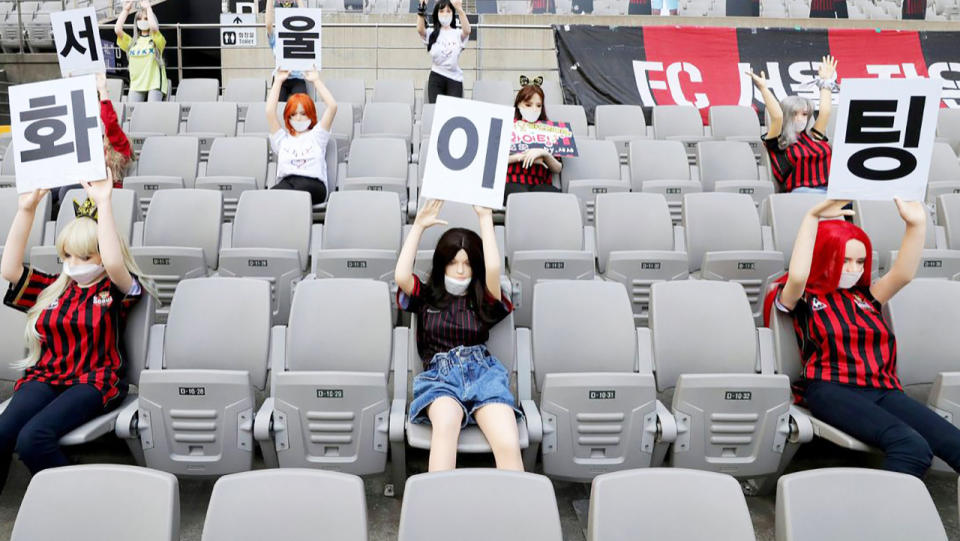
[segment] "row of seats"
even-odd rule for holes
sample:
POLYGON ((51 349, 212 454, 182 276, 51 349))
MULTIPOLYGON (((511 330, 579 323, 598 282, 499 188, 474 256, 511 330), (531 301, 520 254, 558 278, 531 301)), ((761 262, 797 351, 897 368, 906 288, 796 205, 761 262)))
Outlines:
MULTIPOLYGON (((131 466, 88 465, 50 469, 37 474, 31 481, 13 526, 12 541, 70 538, 75 541, 102 540, 102 524, 109 523, 117 531, 137 531, 140 541, 179 540, 180 508, 176 476, 131 466), (59 510, 53 520, 48 513, 51 507, 59 510)), ((828 468, 795 473, 781 477, 777 487, 775 524, 777 541, 810 541, 822 539, 922 540, 937 541, 948 539, 939 514, 922 482, 908 475, 856 468, 828 468)), ((722 539, 732 541, 752 541, 756 539, 746 501, 736 481, 727 475, 679 469, 630 470, 597 476, 590 489, 587 541, 722 539)), ((214 486, 206 512, 201 539, 205 541, 237 541, 282 538, 291 541, 315 539, 318 531, 335 532, 336 540, 367 541, 369 524, 363 482, 355 476, 334 472, 292 469, 241 473, 221 477, 214 486)), ((562 533, 555 492, 549 480, 536 474, 465 468, 449 472, 417 475, 408 479, 400 514, 399 541, 439 541, 455 537, 464 541, 495 539, 506 541, 561 541, 562 533), (472 521, 469 528, 463 528, 463 502, 482 501, 486 520, 472 521)))
POLYGON ((21 36, 31 52, 49 52, 54 50, 55 46, 50 16, 51 12, 62 11, 65 7, 63 0, 53 1, 22 1, 18 3, 9 1, 0 2, 0 49, 4 52, 20 52, 21 36))

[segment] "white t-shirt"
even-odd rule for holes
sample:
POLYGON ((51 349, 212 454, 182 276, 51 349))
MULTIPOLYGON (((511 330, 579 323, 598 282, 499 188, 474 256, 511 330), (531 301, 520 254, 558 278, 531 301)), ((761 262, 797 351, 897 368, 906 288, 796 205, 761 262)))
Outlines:
MULTIPOLYGON (((458 63, 459 56, 469 40, 469 36, 463 37, 461 28, 447 28, 440 30, 436 41, 430 51, 433 63, 432 71, 450 79, 461 82, 463 81, 463 73, 458 63)), ((433 30, 428 30, 427 35, 423 40, 424 44, 429 44, 429 37, 433 30)))
POLYGON ((298 136, 291 136, 284 127, 271 134, 270 140, 272 148, 277 156, 277 173, 276 177, 278 181, 289 175, 298 175, 315 178, 326 184, 327 177, 325 153, 330 133, 322 128, 319 123, 312 129, 298 136))

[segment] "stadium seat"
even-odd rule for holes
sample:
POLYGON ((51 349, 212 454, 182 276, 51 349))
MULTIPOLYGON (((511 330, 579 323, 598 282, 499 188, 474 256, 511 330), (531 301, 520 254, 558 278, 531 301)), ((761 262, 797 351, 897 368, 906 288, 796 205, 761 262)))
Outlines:
POLYGON ((784 267, 784 255, 763 244, 763 234, 753 200, 746 194, 716 193, 694 193, 684 195, 683 222, 690 272, 704 279, 733 281, 743 286, 751 305, 751 310, 757 322, 762 321, 763 296, 770 282, 781 273, 784 267))
POLYGON ((46 1, 41 2, 31 22, 24 24, 27 32, 27 43, 30 51, 34 53, 49 52, 55 52, 55 45, 50 16, 50 12, 62 10, 64 7, 61 1, 46 1))
POLYGON ((145 215, 152 199, 158 191, 180 188, 194 188, 200 161, 200 145, 197 137, 189 136, 158 136, 148 138, 143 143, 143 150, 137 163, 137 174, 124 178, 124 187, 136 191, 142 211, 145 215))
POLYGON ((7 11, 0 27, 0 46, 4 52, 12 53, 23 52, 28 52, 25 48, 21 51, 21 43, 26 46, 26 37, 20 26, 21 20, 25 24, 31 22, 36 8, 37 2, 21 1, 18 8, 16 4, 8 11, 7 11))
POLYGON ((402 367, 407 355, 407 328, 393 329, 390 290, 384 282, 364 279, 305 280, 297 286, 288 325, 273 328, 271 359, 271 392, 257 414, 255 435, 268 465, 281 467, 320 468, 361 475, 380 473, 385 470, 390 433, 399 430, 402 434, 405 406, 402 401, 392 401, 388 383, 395 362, 402 367), (317 307, 338 307, 323 311, 317 307))
POLYGON ((179 132, 181 104, 170 102, 144 102, 135 104, 132 110, 129 127, 127 134, 135 155, 139 154, 146 138, 153 136, 174 136, 179 132))
POLYGON ((615 144, 611 141, 583 139, 577 142, 578 156, 565 158, 560 176, 563 191, 577 195, 579 199, 584 223, 591 226, 594 221, 594 201, 598 194, 617 192, 629 192, 630 184, 623 179, 624 173, 621 167, 615 144))
POLYGON ((336 538, 343 541, 364 541, 368 540, 366 501, 363 482, 355 476, 336 472, 283 469, 237 473, 221 477, 214 486, 206 512, 201 541, 235 541, 279 538, 291 541, 313 539, 321 532, 335 532, 336 538))
POLYGON ((113 77, 107 77, 107 89, 109 98, 113 103, 115 108, 120 105, 124 98, 124 79, 113 77))
POLYGON ((366 102, 366 91, 364 81, 359 79, 326 79, 324 82, 330 92, 338 103, 345 102, 353 104, 353 123, 360 123, 366 102))
POLYGON ((702 191, 701 182, 691 179, 690 168, 685 149, 682 143, 678 141, 632 140, 628 143, 629 151, 629 168, 632 191, 639 192, 658 193, 664 195, 669 206, 673 223, 680 223, 682 215, 683 196, 689 193, 697 193, 702 191))
POLYGON ((565 122, 570 123, 575 138, 578 142, 588 138, 593 138, 593 135, 589 129, 585 111, 583 105, 559 104, 547 104, 546 108, 548 117, 551 121, 558 122, 565 122))
POLYGON ((271 309, 274 324, 284 325, 288 318, 293 289, 308 269, 312 214, 310 196, 307 192, 287 190, 252 190, 241 193, 236 219, 225 227, 219 257, 218 274, 222 276, 265 278, 271 285, 271 309))
POLYGON ((224 87, 221 101, 236 103, 238 106, 238 118, 241 122, 245 120, 249 104, 261 103, 265 101, 267 89, 265 80, 261 78, 234 78, 227 81, 224 87))
POLYGON ((706 280, 658 282, 652 286, 649 322, 658 390, 663 401, 670 403, 677 427, 677 435, 671 451, 671 466, 728 473, 741 481, 747 493, 761 493, 772 489, 774 480, 785 468, 800 444, 813 438, 806 416, 794 408, 789 377, 775 373, 768 329, 755 327, 749 303, 742 287, 737 283, 706 280), (703 309, 721 306, 723 310, 703 309))
POLYGON ((13 144, 10 142, 4 151, 2 163, 0 163, 0 175, 7 176, 15 176, 15 160, 13 144))
MULTIPOLYGON (((901 244, 905 226, 893 201, 870 201, 858 200, 853 203, 854 213, 854 223, 862 228, 870 238, 874 250, 879 256, 879 267, 882 274, 891 268, 901 244)), ((928 213, 925 243, 917 273, 917 277, 952 278, 960 275, 960 251, 945 249, 946 245, 938 246, 937 239, 937 229, 928 213)))
MULTIPOLYGON (((20 377, 21 373, 10 364, 24 359, 26 354, 25 334, 26 322, 26 315, 3 304, 0 308, 0 380, 14 381, 20 377)), ((0 277, 0 291, 7 291, 10 284, 0 277)))
MULTIPOLYGON (((475 211, 471 205, 456 202, 446 201, 438 216, 440 220, 446 221, 447 225, 435 225, 423 231, 420 241, 413 271, 425 279, 430 272, 432 267, 432 260, 435 247, 440 238, 448 229, 457 227, 468 229, 480 234, 479 220, 475 211)), ((504 227, 497 224, 494 228, 501 257, 501 270, 505 275, 506 269, 504 247, 504 227)), ((411 226, 404 226, 404 238, 405 240, 411 226)))
POLYGON ((776 541, 810 541, 822 539, 869 539, 879 541, 897 541, 905 539, 944 541, 947 537, 938 512, 929 493, 921 480, 906 474, 857 468, 827 468, 788 474, 778 481, 776 499, 776 541))
POLYGON ((937 222, 939 226, 944 228, 946 245, 949 249, 960 250, 960 193, 953 193, 951 194, 944 194, 938 197, 936 202, 937 222))
MULTIPOLYGON (((414 140, 421 140, 420 148, 426 147, 431 133, 434 113, 435 108, 435 104, 424 104, 421 113, 420 119, 415 123, 414 130, 414 140)), ((425 163, 421 161, 420 164, 425 163)))
POLYGON ((755 155, 760 155, 764 150, 759 137, 763 133, 757 113, 752 107, 735 105, 714 105, 709 108, 708 115, 712 137, 719 140, 747 142, 750 146, 755 155))
POLYGON ((221 237, 222 207, 222 196, 220 191, 188 189, 161 190, 154 196, 144 222, 135 226, 134 239, 131 254, 144 273, 156 282, 162 308, 158 309, 159 320, 164 321, 179 282, 186 279, 206 276, 217 268, 221 237))
POLYGON ((325 224, 315 227, 311 251, 312 273, 316 278, 367 278, 392 283, 402 232, 402 218, 395 194, 388 192, 340 191, 331 194, 328 201, 325 224))
POLYGON ((347 163, 340 166, 341 170, 338 174, 338 183, 341 190, 354 191, 381 191, 395 193, 399 199, 399 204, 406 211, 408 199, 408 186, 411 191, 409 195, 410 200, 415 200, 415 187, 410 186, 410 170, 408 166, 410 151, 409 146, 403 139, 391 138, 359 137, 352 142, 347 163))
POLYGON ((190 112, 194 103, 201 103, 205 106, 212 102, 216 102, 219 100, 220 86, 219 80, 210 78, 186 78, 181 80, 177 86, 176 91, 171 101, 177 102, 181 104, 181 120, 187 120, 190 112))
POLYGON ((746 142, 738 141, 704 141, 696 144, 701 183, 704 191, 708 192, 712 191, 745 194, 750 195, 756 206, 774 191, 774 186, 772 182, 760 179, 756 160, 752 150, 746 142))
MULTIPOLYGON (((45 226, 50 217, 53 204, 52 197, 48 194, 40 203, 35 212, 34 219, 24 252, 25 262, 30 264, 30 255, 34 247, 42 245, 44 241, 45 226)), ((18 208, 19 195, 15 187, 0 189, 0 238, 5 242, 18 208)), ((0 254, 4 246, 0 245, 0 254)))
POLYGON ((647 326, 648 317, 650 286, 657 281, 684 279, 688 277, 688 263, 684 243, 682 227, 672 225, 666 201, 662 195, 651 193, 598 194, 597 199, 595 230, 598 270, 603 278, 621 283, 629 293, 635 320, 638 326, 647 326))
MULTIPOLYGON (((265 110, 266 102, 250 103, 248 109, 248 114, 244 119, 243 126, 240 132, 245 136, 257 136, 267 138, 271 135, 266 118, 265 110)), ((283 114, 286 103, 281 101, 277 106, 277 114, 281 124, 283 121, 283 114)))
POLYGON ((507 541, 560 541, 562 537, 559 514, 552 484, 546 477, 530 473, 480 469, 463 469, 453 471, 422 474, 411 477, 407 483, 402 505, 398 541, 447 541, 454 534, 459 541, 486 541, 492 539, 507 541), (486 520, 473 521, 467 529, 462 526, 463 502, 482 502, 486 520))
POLYGON ((629 541, 642 538, 665 540, 722 539, 730 541, 755 541, 754 530, 748 508, 739 483, 729 475, 678 468, 623 471, 599 475, 592 482, 586 541, 629 541))
POLYGON ((403 139, 409 148, 413 130, 412 118, 405 103, 382 102, 384 103, 373 102, 365 107, 360 127, 360 136, 363 137, 403 139))
POLYGON ((512 107, 515 100, 515 94, 510 83, 502 80, 487 80, 479 79, 474 82, 472 90, 472 100, 510 106, 512 107))
POLYGON ((943 108, 938 111, 937 132, 938 140, 948 143, 956 153, 960 154, 960 110, 948 108, 943 108))
POLYGON ((596 135, 598 139, 612 140, 616 144, 620 156, 626 159, 628 152, 628 144, 632 139, 648 139, 646 119, 642 107, 635 105, 598 105, 595 110, 596 135))
POLYGON ((931 158, 931 165, 928 180, 926 199, 927 203, 934 203, 939 195, 949 193, 960 193, 960 163, 957 156, 949 145, 943 142, 936 142, 934 146, 931 158))
POLYGON ((516 326, 529 327, 531 322, 533 287, 538 280, 571 279, 593 280, 595 273, 595 258, 592 247, 594 234, 591 228, 583 226, 577 197, 571 194, 537 193, 518 193, 510 196, 506 210, 505 222, 506 250, 516 322, 516 326))
POLYGON ((533 366, 543 428, 542 456, 544 474, 560 480, 587 482, 599 473, 660 465, 676 431, 666 407, 658 403, 650 355, 650 335, 648 329, 636 328, 626 289, 620 283, 592 280, 553 280, 538 283, 534 286, 532 325, 530 331, 518 330, 519 356, 531 355, 529 365, 533 366))
POLYGON ((413 80, 401 80, 378 79, 374 85, 373 94, 371 99, 371 103, 386 103, 386 102, 407 104, 410 107, 411 119, 413 114, 415 105, 415 92, 413 80))
POLYGON ((784 269, 788 268, 797 234, 804 216, 813 206, 824 200, 825 196, 821 194, 811 193, 772 193, 761 207, 764 214, 762 220, 770 229, 773 249, 784 255, 784 269))
POLYGON ((552 110, 551 106, 560 105, 564 104, 565 102, 563 89, 558 81, 550 80, 544 80, 540 85, 544 95, 544 102, 547 106, 548 114, 552 116, 552 110))
POLYGON ((215 138, 236 136, 237 131, 238 111, 236 103, 219 102, 204 103, 190 110, 183 134, 199 138, 201 156, 205 158, 208 154, 215 138))
MULTIPOLYGON (((338 102, 336 114, 330 130, 331 134, 336 139, 338 152, 336 163, 345 162, 347 158, 350 146, 355 134, 355 127, 353 119, 354 104, 346 102, 338 102)), ((318 106, 318 119, 322 116, 326 108, 321 102, 318 106)))
POLYGON ((69 466, 44 470, 33 476, 21 503, 11 537, 11 541, 34 541, 60 539, 69 539, 73 541, 98 541, 103 539, 105 523, 116 532, 136 532, 136 538, 141 541, 176 541, 180 539, 180 504, 177 478, 168 473, 133 466, 97 464, 69 466), (50 514, 52 508, 56 509, 56 517, 52 518, 50 514))
POLYGON ((703 119, 698 109, 691 105, 657 105, 652 108, 652 116, 651 123, 654 139, 679 141, 685 144, 687 154, 692 157, 696 154, 696 144, 701 141, 709 140, 711 138, 704 135, 703 119))
MULTIPOLYGON (((55 274, 61 272, 62 262, 59 257, 56 246, 56 240, 64 228, 76 218, 73 206, 74 201, 82 203, 87 197, 85 190, 80 188, 69 190, 66 194, 62 202, 55 222, 48 222, 44 224, 45 231, 43 235, 44 243, 29 248, 29 260, 31 265, 44 272, 55 274)), ((131 243, 134 223, 141 220, 140 211, 136 193, 128 189, 113 189, 112 194, 112 206, 115 224, 118 233, 125 242, 131 243)))
POLYGON ((116 427, 117 435, 126 440, 136 459, 148 467, 170 472, 182 477, 209 477, 249 470, 253 466, 254 391, 264 391, 270 342, 270 291, 266 281, 256 279, 211 277, 182 281, 176 289, 167 324, 152 327, 147 365, 141 374, 138 399, 120 411, 116 427))
POLYGON ((248 137, 219 137, 214 139, 210 150, 204 175, 197 177, 195 185, 197 189, 210 189, 224 192, 224 215, 227 220, 233 220, 241 194, 248 190, 260 190, 265 187, 268 165, 268 144, 265 139, 248 137))

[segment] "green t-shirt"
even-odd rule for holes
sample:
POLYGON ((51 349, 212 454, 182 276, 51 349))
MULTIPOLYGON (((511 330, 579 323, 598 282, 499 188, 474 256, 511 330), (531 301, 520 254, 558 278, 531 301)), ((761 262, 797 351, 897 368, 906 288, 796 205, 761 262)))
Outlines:
POLYGON ((131 36, 125 33, 117 40, 117 45, 128 54, 128 60, 130 79, 129 90, 143 92, 160 89, 166 95, 168 90, 168 81, 161 66, 158 62, 158 58, 165 48, 166 40, 158 30, 149 36, 140 35, 134 44, 131 36))

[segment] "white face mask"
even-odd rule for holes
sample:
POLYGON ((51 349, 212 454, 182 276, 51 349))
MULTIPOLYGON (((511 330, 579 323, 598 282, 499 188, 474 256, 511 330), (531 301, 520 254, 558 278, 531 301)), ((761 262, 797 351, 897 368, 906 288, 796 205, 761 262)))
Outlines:
POLYGON ((472 279, 469 278, 461 280, 445 275, 445 289, 450 295, 457 296, 464 296, 466 293, 472 279))
POLYGON ((300 121, 291 120, 290 124, 297 133, 301 133, 305 132, 309 129, 311 121, 309 120, 298 120, 300 121))
POLYGON ((453 19, 452 13, 451 15, 438 15, 438 18, 440 25, 445 27, 450 25, 453 19))
POLYGON ((73 266, 64 261, 62 272, 81 285, 86 285, 91 283, 95 280, 100 277, 105 270, 102 265, 88 264, 84 264, 73 266))
POLYGON ((840 289, 848 289, 852 287, 857 284, 863 274, 863 270, 858 272, 842 272, 839 282, 838 287, 840 289))
POLYGON ((141 31, 146 31, 150 29, 150 24, 149 20, 141 19, 136 21, 137 28, 141 31))
POLYGON ((541 108, 521 106, 519 106, 520 114, 524 121, 530 123, 534 123, 538 121, 540 117, 541 113, 541 108))

